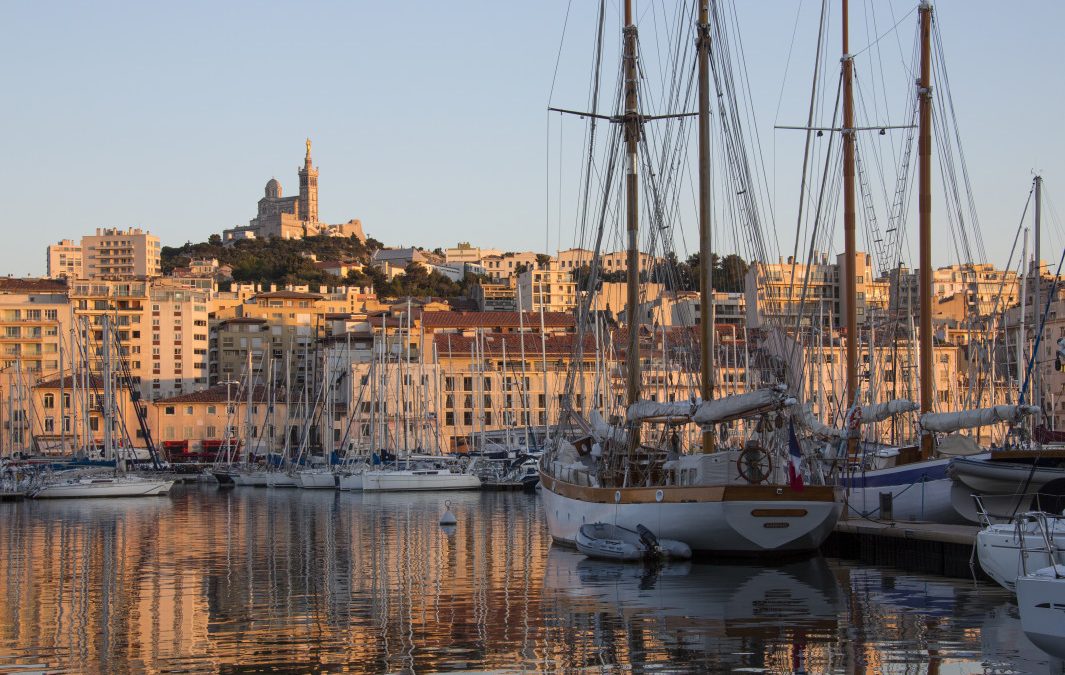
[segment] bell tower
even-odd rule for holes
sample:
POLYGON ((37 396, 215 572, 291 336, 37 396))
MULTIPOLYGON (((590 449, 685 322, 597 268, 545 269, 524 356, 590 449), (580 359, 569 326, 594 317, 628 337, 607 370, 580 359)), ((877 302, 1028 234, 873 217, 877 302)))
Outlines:
POLYGON ((318 223, 318 170, 312 165, 311 150, 311 141, 308 137, 306 141, 306 152, 304 166, 298 171, 299 179, 298 220, 314 223, 318 223))

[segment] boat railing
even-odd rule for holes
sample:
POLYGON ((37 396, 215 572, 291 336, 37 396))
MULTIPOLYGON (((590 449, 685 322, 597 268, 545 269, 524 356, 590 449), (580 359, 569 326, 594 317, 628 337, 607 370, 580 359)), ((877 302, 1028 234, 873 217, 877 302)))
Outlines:
POLYGON ((1014 508, 1014 512, 1008 515, 994 513, 984 502, 984 495, 976 494, 971 494, 976 506, 976 511, 981 527, 1013 520, 1025 513, 1042 513, 1048 518, 1065 521, 1065 512, 1050 511, 1050 504, 1044 504, 1044 499, 1053 499, 1055 506, 1061 506, 1061 496, 1044 492, 1037 491, 1033 492, 1023 492, 995 494, 990 496, 997 500, 1006 500, 1010 503, 1018 506, 1014 508), (1023 513, 1017 513, 1021 504, 1028 504, 1030 510, 1023 513))

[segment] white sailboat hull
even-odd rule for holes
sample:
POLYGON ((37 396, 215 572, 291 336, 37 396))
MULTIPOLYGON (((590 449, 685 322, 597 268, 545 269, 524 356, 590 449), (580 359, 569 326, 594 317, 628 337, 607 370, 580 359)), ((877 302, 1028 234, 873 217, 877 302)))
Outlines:
POLYGON ((63 480, 43 486, 32 495, 38 499, 53 498, 132 497, 166 495, 175 481, 169 480, 160 480, 131 476, 129 477, 101 478, 88 478, 63 480))
POLYGON ((428 491, 451 490, 475 490, 481 488, 481 481, 477 476, 461 473, 453 473, 446 469, 439 470, 415 470, 369 471, 362 474, 362 491, 428 491))
POLYGON ((296 476, 297 485, 304 489, 334 489, 337 487, 336 476, 331 470, 309 470, 299 472, 296 476))
POLYGON ((234 483, 239 486, 244 486, 265 487, 269 485, 270 472, 259 470, 250 470, 246 471, 238 471, 233 474, 234 483))
POLYGON ((1031 570, 1048 567, 1052 564, 1065 562, 1065 520, 1051 519, 1049 523, 1048 541, 1053 549, 1054 561, 1047 550, 1042 531, 1038 524, 1030 521, 1022 523, 1020 531, 1016 523, 990 525, 977 534, 976 546, 979 563, 984 572, 1000 585, 1011 591, 1016 591, 1016 582, 1026 569, 1031 570))
POLYGON ((1017 599, 1022 627, 1027 637, 1039 648, 1057 658, 1065 658, 1065 579, 1060 575, 1065 575, 1065 566, 1058 565, 1056 574, 1054 567, 1048 567, 1032 574, 1018 578, 1016 583, 1017 599))
POLYGON ((349 491, 359 491, 363 490, 363 472, 358 472, 356 473, 344 474, 339 477, 338 486, 340 490, 349 491))
POLYGON ((816 550, 832 532, 842 510, 841 501, 831 488, 807 488, 806 493, 827 491, 828 499, 812 500, 785 487, 753 486, 755 490, 738 490, 734 487, 714 486, 691 488, 590 488, 567 484, 541 473, 542 497, 549 532, 554 540, 565 545, 574 546, 580 527, 586 523, 605 522, 632 529, 642 524, 659 537, 684 542, 696 553, 723 553, 745 555, 816 550), (745 492, 766 496, 753 498, 731 497, 729 492, 741 494, 745 492), (588 492, 590 498, 575 498, 565 493, 588 492), (662 501, 657 501, 658 492, 662 494, 662 501), (620 501, 616 504, 614 495, 619 495, 620 501))
POLYGON ((267 486, 270 487, 282 488, 287 487, 297 487, 297 482, 295 477, 287 473, 280 471, 275 472, 271 472, 267 479, 267 486))

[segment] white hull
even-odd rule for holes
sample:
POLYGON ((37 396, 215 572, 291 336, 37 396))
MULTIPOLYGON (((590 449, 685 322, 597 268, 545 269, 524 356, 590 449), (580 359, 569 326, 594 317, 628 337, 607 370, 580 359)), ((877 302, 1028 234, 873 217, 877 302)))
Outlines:
POLYGON ((87 478, 63 480, 43 486, 32 495, 36 498, 78 498, 154 496, 167 494, 174 483, 170 480, 158 480, 131 476, 129 477, 103 478, 87 478))
POLYGON ((337 487, 336 476, 331 470, 305 470, 296 474, 296 481, 298 486, 305 489, 334 489, 337 487))
POLYGON ((1059 565, 1056 575, 1052 567, 1042 569, 1035 573, 1018 578, 1016 586, 1018 606, 1022 627, 1027 637, 1038 647, 1049 654, 1058 658, 1065 658, 1065 579, 1059 575, 1065 574, 1065 567, 1059 565))
POLYGON ((244 486, 265 487, 269 485, 269 480, 271 472, 260 470, 246 470, 235 472, 233 476, 234 483, 239 486, 244 486))
MULTIPOLYGON (((619 503, 580 500, 559 494, 559 481, 543 474, 541 478, 543 503, 549 532, 555 541, 574 547, 580 526, 587 523, 604 522, 631 529, 642 523, 659 537, 684 542, 695 552, 752 555, 780 552, 815 551, 831 533, 841 513, 842 505, 839 501, 816 501, 805 499, 785 488, 780 488, 782 496, 788 493, 795 495, 795 499, 731 499, 670 501, 665 499, 665 491, 683 490, 683 488, 662 488, 663 502, 619 503)), ((657 492, 654 487, 639 492, 657 492)))
POLYGON ((285 487, 298 487, 297 482, 295 477, 287 473, 280 471, 272 472, 268 475, 267 482, 268 487, 284 488, 285 487))
POLYGON ((359 491, 363 490, 363 472, 358 472, 356 473, 344 474, 339 477, 338 486, 340 490, 349 491, 359 491))
POLYGON ((1011 591, 1016 591, 1016 580, 1027 570, 1042 569, 1052 564, 1065 562, 1065 521, 1058 519, 1049 519, 1050 529, 1048 538, 1056 559, 1052 562, 1047 551, 1042 531, 1038 523, 1030 521, 1022 523, 1019 530, 1016 523, 990 525, 977 534, 976 546, 979 563, 984 572, 1000 585, 1011 591), (1025 558, 1022 562, 1022 544, 1025 558))
POLYGON ((418 470, 367 471, 362 474, 362 491, 426 491, 449 490, 475 490, 481 487, 480 479, 472 475, 461 473, 453 473, 446 469, 418 470))

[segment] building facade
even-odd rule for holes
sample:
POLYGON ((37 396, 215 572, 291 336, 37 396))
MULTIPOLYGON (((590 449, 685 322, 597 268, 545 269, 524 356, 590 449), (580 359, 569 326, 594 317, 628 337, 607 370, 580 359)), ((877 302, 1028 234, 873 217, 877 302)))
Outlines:
POLYGON ((62 278, 76 278, 82 274, 83 259, 81 246, 72 240, 64 239, 47 247, 46 256, 46 276, 53 279, 62 278))
POLYGON ((159 238, 137 227, 124 230, 116 228, 97 228, 95 234, 82 237, 81 241, 82 261, 81 278, 88 279, 111 278, 155 277, 161 276, 161 251, 159 238))

